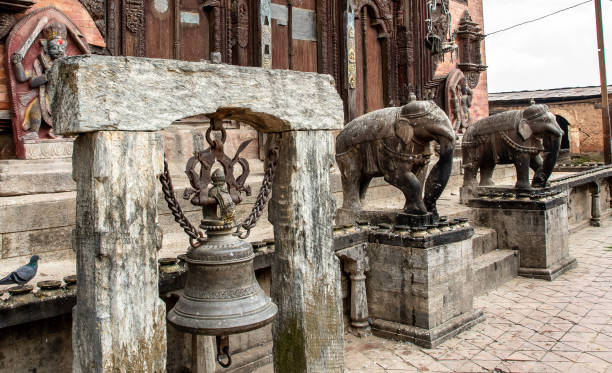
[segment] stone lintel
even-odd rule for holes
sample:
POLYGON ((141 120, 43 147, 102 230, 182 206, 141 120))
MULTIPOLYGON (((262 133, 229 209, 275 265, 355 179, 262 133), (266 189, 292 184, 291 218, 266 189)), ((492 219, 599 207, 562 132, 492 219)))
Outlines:
POLYGON ((343 105, 331 76, 294 71, 174 60, 89 55, 70 57, 57 61, 52 68, 49 91, 56 134, 75 134, 99 131, 159 131, 169 126, 176 120, 199 114, 205 114, 214 119, 233 119, 246 121, 262 132, 273 132, 315 130, 337 130, 343 127, 343 105))
POLYGON ((479 323, 484 321, 485 317, 482 310, 474 310, 468 313, 460 315, 449 320, 442 325, 432 329, 425 329, 380 319, 373 320, 372 327, 372 333, 377 336, 390 339, 413 343, 419 346, 430 349, 436 347, 445 341, 453 337, 479 323))

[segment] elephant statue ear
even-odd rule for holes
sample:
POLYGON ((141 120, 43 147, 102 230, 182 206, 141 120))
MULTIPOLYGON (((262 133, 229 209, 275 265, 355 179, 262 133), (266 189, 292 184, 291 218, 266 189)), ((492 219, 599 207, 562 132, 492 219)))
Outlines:
POLYGON ((401 139, 404 144, 409 144, 412 140, 414 136, 414 131, 413 127, 407 119, 399 118, 395 123, 395 132, 397 136, 401 139))
POLYGON ((533 135, 533 131, 527 121, 528 120, 522 119, 519 123, 518 127, 518 131, 523 140, 527 140, 529 138, 533 135))

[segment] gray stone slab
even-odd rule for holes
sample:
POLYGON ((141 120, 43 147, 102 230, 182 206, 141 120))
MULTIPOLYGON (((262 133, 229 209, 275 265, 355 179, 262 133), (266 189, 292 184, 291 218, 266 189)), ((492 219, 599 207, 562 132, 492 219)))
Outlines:
POLYGON ((497 288, 506 282, 514 278, 518 275, 519 261, 519 255, 517 251, 513 250, 494 250, 475 259, 473 263, 474 279, 474 296, 479 296, 497 288))
POLYGON ((246 121, 263 132, 274 132, 296 130, 340 130, 344 123, 342 102, 336 90, 333 78, 327 75, 286 70, 267 69, 200 62, 123 57, 98 56, 92 55, 65 58, 53 65, 49 92, 51 98, 56 134, 75 134, 96 131, 154 131, 164 129, 176 120, 198 114, 207 114, 216 118, 226 118, 246 121))
POLYGON ((39 195, 4 197, 0 197, 0 233, 20 232, 34 230, 62 227, 74 224, 75 218, 75 192, 67 192, 65 193, 59 193, 39 195))
POLYGON ((53 193, 75 191, 76 185, 72 177, 72 158, 61 158, 63 159, 43 160, 0 160, 0 197, 35 194, 53 193))
POLYGON ((71 239, 73 226, 61 227, 31 231, 7 233, 0 235, 1 244, 0 245, 0 258, 3 259, 20 256, 26 256, 62 250, 68 250, 72 248, 71 239))

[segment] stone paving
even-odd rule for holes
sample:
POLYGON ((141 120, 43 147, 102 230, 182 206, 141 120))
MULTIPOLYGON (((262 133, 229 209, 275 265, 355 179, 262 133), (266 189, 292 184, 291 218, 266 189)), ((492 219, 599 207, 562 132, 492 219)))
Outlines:
POLYGON ((361 338, 346 336, 346 372, 497 372, 612 372, 612 222, 608 220, 605 228, 586 228, 571 236, 570 252, 578 261, 578 267, 552 282, 522 278, 517 278, 484 296, 475 299, 475 307, 484 309, 486 321, 433 349, 423 349, 408 343, 395 342, 374 337, 361 338))

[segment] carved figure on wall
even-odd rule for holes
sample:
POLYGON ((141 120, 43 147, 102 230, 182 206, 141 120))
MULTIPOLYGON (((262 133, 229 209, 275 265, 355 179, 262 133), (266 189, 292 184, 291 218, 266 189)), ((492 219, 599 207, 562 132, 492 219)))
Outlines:
POLYGON ((411 95, 409 103, 404 106, 381 109, 368 113, 353 120, 341 131, 336 140, 336 159, 340 170, 344 196, 343 209, 355 211, 361 210, 361 200, 365 197, 370 181, 375 177, 384 177, 387 182, 401 190, 406 198, 404 212, 408 214, 423 215, 430 213, 437 215, 436 204, 449 179, 452 165, 455 135, 447 115, 432 101, 417 101, 415 96, 411 95), (429 163, 431 141, 436 141, 440 146, 439 160, 432 169, 425 183, 425 198, 422 197, 422 182, 429 163))
POLYGON ((514 164, 516 168, 517 178, 516 188, 530 188, 529 173, 530 168, 536 172, 530 186, 537 187, 545 187, 552 172, 557 159, 563 133, 554 116, 546 105, 534 104, 523 110, 508 111, 478 121, 467 129, 462 141, 464 173, 464 186, 475 186, 477 173, 480 168, 480 186, 487 186, 494 185, 492 177, 496 164, 514 164))
POLYGON ((457 134, 463 133, 472 123, 472 119, 470 109, 472 105, 473 93, 462 71, 458 69, 453 69, 448 75, 446 81, 446 109, 454 129, 457 134))
POLYGON ((23 157, 23 142, 27 141, 56 138, 53 134, 53 126, 46 88, 47 82, 46 73, 56 59, 66 56, 90 53, 87 42, 76 25, 61 12, 52 6, 34 11, 18 22, 9 35, 6 46, 7 52, 12 110, 12 117, 17 155, 23 157))

